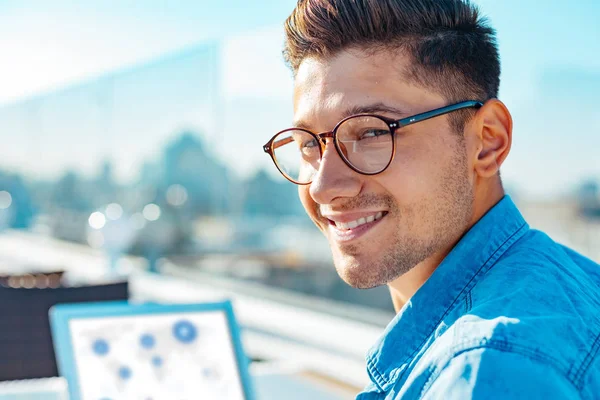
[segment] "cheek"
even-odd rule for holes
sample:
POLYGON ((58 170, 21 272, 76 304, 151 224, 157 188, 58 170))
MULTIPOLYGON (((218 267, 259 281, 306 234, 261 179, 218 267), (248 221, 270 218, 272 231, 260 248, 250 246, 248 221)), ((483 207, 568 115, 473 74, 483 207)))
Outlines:
MULTIPOLYGON (((456 145, 449 133, 441 131, 434 131, 440 140, 420 141, 418 136, 411 136, 405 143, 399 142, 394 160, 388 169, 381 177, 381 183, 397 200, 399 204, 409 205, 429 200, 437 194, 440 190, 445 173, 455 169, 453 154, 456 145)), ((419 134, 427 134, 426 131, 419 134)))
POLYGON ((299 197, 304 208, 307 213, 313 220, 316 219, 318 206, 314 201, 310 195, 309 188, 310 190, 310 185, 298 185, 298 191, 299 197))
POLYGON ((399 205, 410 205, 429 197, 436 184, 436 171, 439 171, 439 159, 432 157, 427 153, 423 154, 420 152, 403 150, 397 152, 393 162, 387 170, 378 179, 381 186, 385 188, 395 199, 399 205))

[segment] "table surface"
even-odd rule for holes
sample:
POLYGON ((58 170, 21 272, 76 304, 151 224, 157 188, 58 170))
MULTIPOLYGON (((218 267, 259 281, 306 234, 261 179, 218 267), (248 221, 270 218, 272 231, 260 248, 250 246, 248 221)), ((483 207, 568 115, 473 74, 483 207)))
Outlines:
MULTIPOLYGON (((253 377, 256 400, 278 400, 282 399, 291 400, 339 400, 350 399, 354 397, 333 388, 329 388, 325 385, 318 384, 295 374, 261 374, 253 377)), ((0 400, 68 400, 66 381, 62 378, 49 378, 45 379, 28 380, 9 382, 0 382, 0 400)))

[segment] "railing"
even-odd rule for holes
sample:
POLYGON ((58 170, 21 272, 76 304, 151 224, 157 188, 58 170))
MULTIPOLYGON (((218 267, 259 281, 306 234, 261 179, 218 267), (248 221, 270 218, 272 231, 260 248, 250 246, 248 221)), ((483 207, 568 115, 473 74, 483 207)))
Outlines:
MULTIPOLYGON (((243 328, 243 338, 245 349, 250 357, 257 361, 252 367, 254 371, 266 370, 295 371, 308 379, 333 386, 347 394, 356 392, 368 382, 364 358, 369 348, 377 339, 392 316, 382 312, 358 306, 351 306, 251 283, 216 277, 167 262, 162 265, 161 274, 144 273, 142 259, 128 257, 122 260, 118 269, 129 276, 130 296, 133 301, 182 302, 208 301, 227 297, 233 301, 236 316, 243 328)), ((24 232, 8 231, 0 235, 0 271, 23 273, 28 269, 47 270, 64 269, 69 279, 79 282, 96 282, 107 278, 108 262, 101 252, 82 246, 24 232), (4 271, 10 264, 14 270, 4 271)))

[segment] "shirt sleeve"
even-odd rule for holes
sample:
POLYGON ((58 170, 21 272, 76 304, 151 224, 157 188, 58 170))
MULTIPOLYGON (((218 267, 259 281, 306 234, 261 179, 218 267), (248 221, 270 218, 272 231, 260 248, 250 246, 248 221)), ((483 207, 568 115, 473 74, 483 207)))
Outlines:
POLYGON ((447 399, 451 400, 466 399, 477 400, 481 399, 500 398, 509 400, 514 399, 580 399, 581 397, 574 385, 553 367, 518 354, 492 349, 477 349, 462 353, 454 357, 440 373, 433 378, 433 382, 423 395, 422 400, 447 399))

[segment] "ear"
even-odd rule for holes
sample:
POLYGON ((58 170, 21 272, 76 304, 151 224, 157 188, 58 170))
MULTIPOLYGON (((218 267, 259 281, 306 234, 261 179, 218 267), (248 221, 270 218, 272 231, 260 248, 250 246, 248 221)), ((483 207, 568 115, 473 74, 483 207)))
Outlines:
POLYGON ((512 144, 512 117, 506 106, 500 101, 496 99, 491 99, 485 103, 483 107, 478 110, 476 118, 478 122, 475 126, 477 130, 478 143, 476 157, 474 164, 474 168, 478 176, 482 178, 489 178, 494 176, 498 173, 501 166, 508 155, 512 144))

